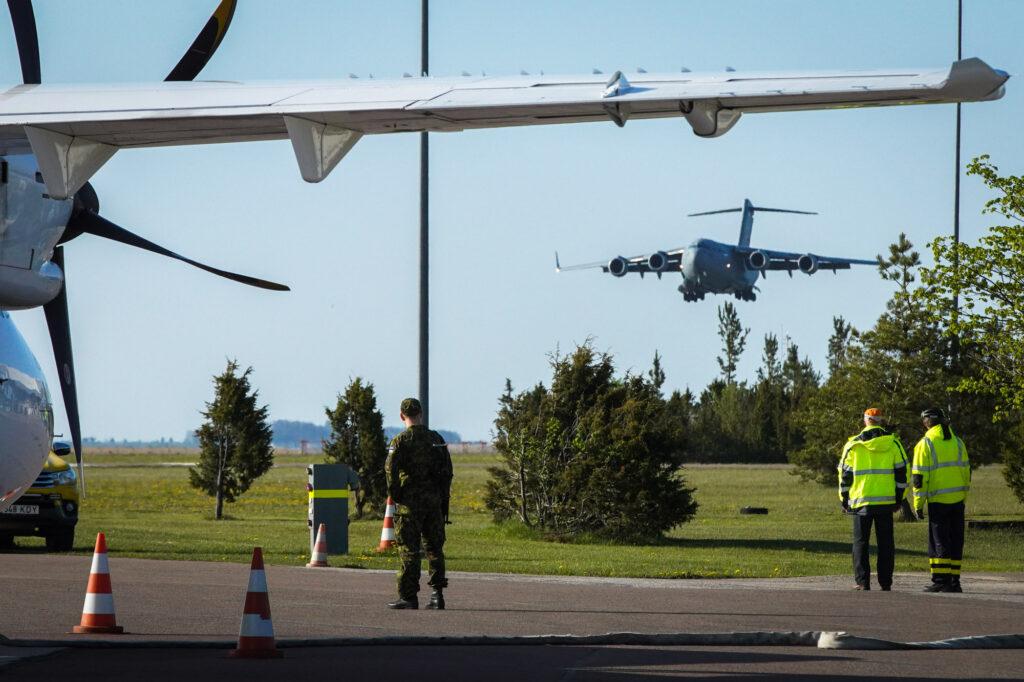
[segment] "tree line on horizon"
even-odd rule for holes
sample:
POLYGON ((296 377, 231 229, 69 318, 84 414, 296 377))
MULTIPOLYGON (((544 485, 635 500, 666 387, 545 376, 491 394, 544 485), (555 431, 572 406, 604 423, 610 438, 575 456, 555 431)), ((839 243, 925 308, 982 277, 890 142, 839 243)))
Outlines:
MULTIPOLYGON (((269 423, 273 434, 272 445, 285 448, 298 448, 303 440, 320 447, 322 441, 329 438, 331 431, 331 423, 318 424, 311 422, 278 419, 269 423)), ((200 442, 195 430, 187 433, 180 442, 171 438, 148 439, 127 439, 84 437, 83 445, 95 448, 108 447, 132 447, 147 448, 156 447, 171 448, 175 447, 190 448, 199 447, 200 442)), ((445 429, 436 429, 448 443, 462 442, 462 435, 457 431, 445 429)), ((389 439, 405 428, 400 426, 384 426, 385 436, 389 439)))

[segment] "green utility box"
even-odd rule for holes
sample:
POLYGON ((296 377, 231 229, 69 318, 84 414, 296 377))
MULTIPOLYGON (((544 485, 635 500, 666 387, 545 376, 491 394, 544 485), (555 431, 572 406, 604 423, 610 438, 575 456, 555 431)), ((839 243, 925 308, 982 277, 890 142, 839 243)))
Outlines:
POLYGON ((357 474, 345 464, 317 464, 308 466, 308 522, 311 553, 315 545, 317 532, 321 523, 326 525, 326 542, 328 554, 348 554, 348 525, 349 521, 348 502, 350 492, 359 489, 359 479, 357 474))

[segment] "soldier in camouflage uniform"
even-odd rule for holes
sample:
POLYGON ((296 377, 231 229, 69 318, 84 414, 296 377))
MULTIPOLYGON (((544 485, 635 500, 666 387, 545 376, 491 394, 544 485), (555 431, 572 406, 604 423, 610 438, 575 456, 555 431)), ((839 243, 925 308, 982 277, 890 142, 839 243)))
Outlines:
POLYGON ((417 609, 421 566, 420 551, 422 538, 429 569, 429 584, 433 590, 427 609, 445 609, 443 590, 447 585, 443 549, 453 471, 450 455, 442 437, 422 424, 422 406, 416 398, 407 398, 401 402, 401 418, 407 429, 395 436, 390 445, 385 467, 389 493, 396 506, 395 526, 397 544, 402 562, 397 578, 399 599, 387 605, 394 609, 417 609))

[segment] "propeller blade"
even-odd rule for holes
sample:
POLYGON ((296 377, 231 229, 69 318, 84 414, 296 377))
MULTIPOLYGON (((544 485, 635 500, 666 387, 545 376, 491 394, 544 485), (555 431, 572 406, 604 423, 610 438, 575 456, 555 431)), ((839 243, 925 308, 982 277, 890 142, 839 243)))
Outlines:
POLYGON ((759 212, 771 212, 786 213, 806 215, 818 215, 818 212, 813 212, 798 210, 784 209, 760 207, 755 206, 753 209, 759 212))
POLYGON ((64 268, 63 247, 55 247, 51 261, 60 267, 65 276, 64 285, 57 297, 43 306, 57 368, 77 465, 81 489, 84 494, 85 483, 82 461, 81 432, 67 301, 66 293, 67 285, 67 274, 64 268))
POLYGON ((31 0, 8 0, 8 5, 16 38, 24 84, 41 84, 41 77, 39 46, 33 9, 31 0))
POLYGON ((687 214, 687 217, 694 217, 711 215, 729 213, 737 212, 741 212, 744 210, 741 208, 733 208, 731 209, 726 209, 710 211, 695 213, 687 214))
POLYGON ((111 222, 91 211, 85 210, 75 214, 68 223, 67 230, 78 234, 85 233, 104 238, 178 260, 213 274, 247 285, 275 291, 291 291, 288 286, 215 268, 180 255, 141 237, 111 222))
POLYGON ((237 0, 222 0, 185 54, 164 81, 192 81, 203 69, 218 48, 226 33, 233 17, 237 0))

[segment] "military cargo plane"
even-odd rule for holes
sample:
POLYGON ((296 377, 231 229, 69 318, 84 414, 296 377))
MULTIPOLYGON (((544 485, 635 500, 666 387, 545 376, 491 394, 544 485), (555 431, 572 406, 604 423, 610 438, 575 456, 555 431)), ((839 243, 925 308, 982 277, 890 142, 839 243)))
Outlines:
POLYGON ((630 273, 654 273, 660 279, 664 273, 680 272, 684 281, 678 288, 686 301, 703 300, 707 294, 732 294, 739 300, 756 301, 756 283, 759 277, 766 277, 767 271, 786 271, 791 277, 794 269, 810 275, 820 270, 832 270, 849 269, 851 265, 874 265, 878 261, 822 256, 811 253, 791 253, 750 247, 754 213, 758 211, 807 215, 817 215, 813 212, 755 206, 746 198, 743 207, 688 214, 693 217, 736 212, 743 212, 738 243, 733 245, 702 238, 696 240, 686 247, 632 257, 617 256, 609 261, 605 261, 562 267, 556 251, 556 272, 599 268, 615 277, 622 277, 630 273))
MULTIPOLYGON (((268 83, 192 82, 215 52, 227 30, 237 0, 222 0, 191 47, 162 83, 49 85, 41 79, 39 45, 31 0, 8 0, 22 71, 22 82, 0 90, 0 311, 44 308, 76 457, 81 463, 81 437, 66 291, 64 243, 83 235, 104 238, 173 258, 242 283, 271 290, 288 290, 284 285, 223 271, 179 255, 119 226, 100 214, 98 195, 88 180, 114 156, 137 148, 289 139, 303 180, 322 182, 363 136, 409 132, 454 132, 471 129, 593 122, 624 124, 651 118, 679 117, 701 138, 715 138, 732 130, 743 114, 996 100, 1003 96, 1007 74, 973 57, 939 68, 889 68, 871 71, 744 73, 625 73, 496 77, 417 78, 268 83)), ((7 314, 0 314, 0 513, 30 485, 46 459, 54 430, 51 397, 36 359, 7 314)), ((801 261, 809 272, 828 264, 808 254, 801 261)), ((749 253, 748 262, 780 260, 769 252, 749 253)), ((711 260, 725 257, 710 247, 692 250, 711 260)), ((711 286, 711 265, 701 287, 711 286)), ((621 259, 622 274, 635 266, 621 259)))

